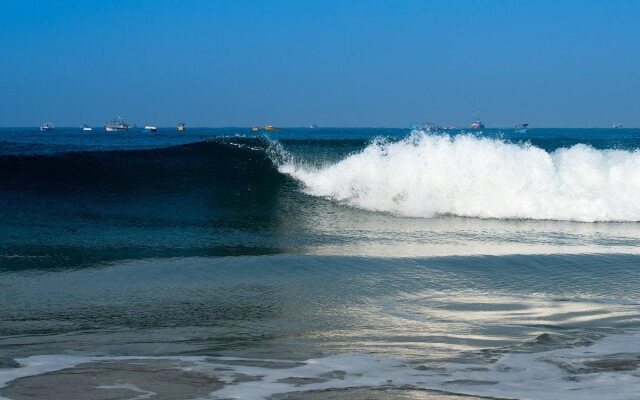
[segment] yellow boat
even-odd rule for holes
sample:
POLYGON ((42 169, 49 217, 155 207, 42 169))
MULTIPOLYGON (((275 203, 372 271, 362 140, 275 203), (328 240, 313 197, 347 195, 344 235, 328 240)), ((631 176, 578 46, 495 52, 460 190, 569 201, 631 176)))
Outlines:
POLYGON ((265 125, 263 129, 266 131, 279 131, 283 129, 281 128, 270 125, 265 125))

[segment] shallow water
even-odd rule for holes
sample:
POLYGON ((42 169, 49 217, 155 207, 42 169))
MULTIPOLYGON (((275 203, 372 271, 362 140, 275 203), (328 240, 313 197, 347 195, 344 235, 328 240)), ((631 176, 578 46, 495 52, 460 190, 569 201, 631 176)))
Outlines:
MULTIPOLYGON (((133 132, 117 135, 96 132, 87 137, 71 129, 48 132, 0 129, 0 367, 0 384, 50 371, 75 367, 80 373, 89 363, 111 361, 117 370, 127 370, 123 360, 143 357, 156 366, 177 359, 220 380, 224 387, 212 389, 212 397, 263 398, 279 393, 359 387, 409 387, 510 398, 598 398, 613 393, 620 399, 632 399, 640 388, 637 359, 640 355, 640 275, 638 194, 640 190, 640 130, 533 130, 527 138, 505 131, 487 131, 484 136, 435 136, 401 130, 286 130, 267 139, 241 129, 192 129, 181 135, 167 129, 156 135, 133 132), (253 376, 254 380, 233 383, 239 374, 253 376), (256 359, 277 361, 256 367, 256 359)), ((136 382, 138 396, 153 391, 153 375, 136 382)), ((50 375, 48 385, 60 384, 60 376, 50 375)))

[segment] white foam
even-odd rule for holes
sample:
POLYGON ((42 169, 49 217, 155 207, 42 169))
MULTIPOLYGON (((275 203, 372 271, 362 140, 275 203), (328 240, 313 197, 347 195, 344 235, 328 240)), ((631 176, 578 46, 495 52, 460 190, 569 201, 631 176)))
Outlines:
POLYGON ((62 356, 33 356, 27 358, 15 360, 22 366, 18 368, 0 369, 0 387, 5 387, 7 383, 16 379, 28 376, 37 375, 73 367, 85 361, 86 357, 62 356))
POLYGON ((130 400, 140 400, 152 398, 154 396, 158 394, 151 391, 147 391, 142 389, 135 385, 131 384, 123 383, 125 384, 103 385, 96 386, 97 389, 124 389, 132 391, 140 394, 130 400))
POLYGON ((376 140, 362 151, 333 164, 318 168, 286 158, 279 164, 279 170, 302 182, 307 193, 336 200, 365 209, 415 217, 432 217, 440 215, 452 215, 483 218, 568 220, 589 222, 602 221, 640 221, 640 151, 598 150, 583 144, 550 152, 528 144, 514 144, 495 139, 464 135, 455 136, 427 134, 419 131, 398 142, 376 140))
POLYGON ((368 356, 345 355, 309 360, 304 366, 275 371, 267 368, 245 367, 234 367, 235 372, 264 376, 258 381, 229 385, 214 394, 218 398, 265 399, 274 394, 293 391, 320 390, 354 387, 405 386, 474 395, 537 400, 548 399, 606 399, 619 400, 636 399, 640 389, 640 376, 636 370, 622 371, 579 372, 581 364, 586 362, 624 356, 631 361, 640 354, 640 336, 630 335, 618 335, 592 346, 527 354, 509 354, 493 364, 446 364, 444 370, 416 370, 398 361, 368 356), (344 376, 323 382, 297 386, 280 382, 287 377, 312 378, 325 377, 333 371, 345 371, 344 376), (564 368, 568 365, 573 366, 577 373, 564 368))
MULTIPOLYGON (((168 359, 189 361, 191 365, 178 367, 186 370, 210 372, 227 384, 220 390, 213 392, 206 398, 265 399, 277 393, 359 387, 396 386, 439 390, 452 393, 532 400, 555 399, 579 400, 598 399, 625 400, 636 399, 640 389, 640 374, 635 364, 640 356, 640 334, 620 334, 607 337, 595 345, 534 353, 509 354, 491 364, 475 364, 451 363, 439 365, 437 369, 418 369, 399 360, 363 355, 347 354, 308 360, 302 363, 290 361, 271 360, 278 365, 264 365, 265 360, 256 360, 236 358, 176 357, 93 357, 37 356, 20 359, 21 368, 0 370, 0 383, 4 384, 16 378, 75 366, 84 362, 141 359, 168 359), (252 381, 237 381, 238 373, 258 378, 252 381), (305 378, 308 384, 300 384, 305 378), (620 368, 626 362, 627 367, 620 368)), ((145 396, 152 392, 126 385, 145 396)))

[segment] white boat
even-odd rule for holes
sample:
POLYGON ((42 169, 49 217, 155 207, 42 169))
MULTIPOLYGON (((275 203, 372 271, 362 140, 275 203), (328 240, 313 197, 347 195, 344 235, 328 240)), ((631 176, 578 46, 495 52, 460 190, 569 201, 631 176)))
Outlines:
POLYGON ((623 128, 623 125, 619 123, 613 123, 612 127, 615 129, 623 128))
POLYGON ((153 133, 157 132, 157 126, 145 125, 143 130, 147 132, 151 132, 153 133))
POLYGON ((83 131, 92 131, 92 128, 85 124, 84 123, 81 127, 83 131))
POLYGON ((474 130, 480 130, 485 128, 484 124, 482 122, 478 116, 475 121, 470 124, 470 128, 474 130))
POLYGON ((131 127, 131 125, 125 122, 122 117, 117 117, 110 121, 105 124, 105 128, 107 132, 126 131, 131 127))
POLYGON ((45 131, 54 130, 54 127, 52 123, 48 122, 47 122, 43 124, 42 124, 40 128, 41 131, 45 131))

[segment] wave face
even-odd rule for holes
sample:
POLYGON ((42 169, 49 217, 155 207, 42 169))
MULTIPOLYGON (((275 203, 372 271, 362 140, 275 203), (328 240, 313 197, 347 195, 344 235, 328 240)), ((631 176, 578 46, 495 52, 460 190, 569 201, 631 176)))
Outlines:
POLYGON ((601 150, 582 144, 549 152, 529 144, 515 144, 492 138, 482 138, 471 135, 434 135, 414 131, 410 136, 395 143, 382 139, 376 140, 363 150, 335 163, 321 167, 311 167, 303 163, 289 162, 281 164, 278 171, 288 174, 303 183, 308 194, 330 198, 363 209, 413 217, 433 217, 445 215, 486 218, 512 219, 566 220, 587 222, 606 221, 640 221, 640 152, 624 150, 601 150))
POLYGON ((73 152, 39 155, 0 155, 0 236, 4 239, 0 245, 0 262, 3 268, 52 267, 80 265, 100 260, 159 256, 261 254, 281 251, 279 239, 273 236, 281 227, 278 211, 286 184, 295 196, 296 185, 292 179, 279 173, 266 152, 268 145, 264 140, 235 138, 188 144, 158 149, 73 152))
POLYGON ((81 195, 88 196, 95 193, 115 195, 120 194, 159 192, 179 193, 185 190, 214 186, 226 192, 240 191, 251 185, 264 189, 277 186, 284 179, 276 170, 265 151, 267 144, 263 140, 242 138, 232 139, 221 139, 153 149, 71 152, 37 155, 0 155, 0 187, 2 191, 38 192, 42 194, 81 195))

